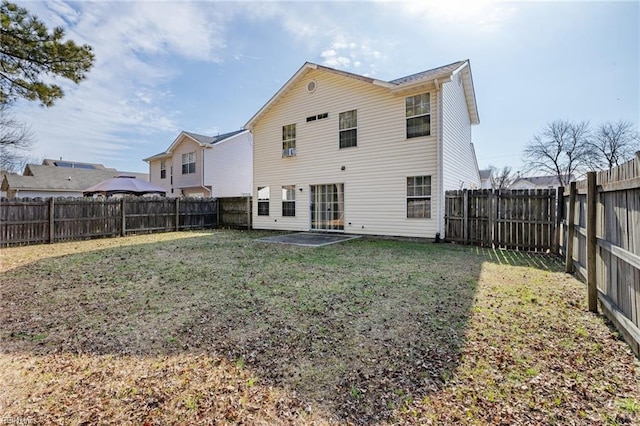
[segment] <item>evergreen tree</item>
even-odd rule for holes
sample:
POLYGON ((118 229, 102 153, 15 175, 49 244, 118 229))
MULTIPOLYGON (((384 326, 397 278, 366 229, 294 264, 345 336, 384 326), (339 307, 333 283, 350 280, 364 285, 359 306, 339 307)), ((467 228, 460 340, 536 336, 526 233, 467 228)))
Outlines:
POLYGON ((8 104, 20 98, 39 102, 48 107, 64 95, 62 87, 50 82, 58 76, 78 83, 82 81, 93 64, 94 58, 91 47, 87 45, 80 46, 71 40, 64 41, 64 30, 58 26, 51 31, 36 16, 32 15, 26 9, 4 0, 0 6, 0 104, 8 104))

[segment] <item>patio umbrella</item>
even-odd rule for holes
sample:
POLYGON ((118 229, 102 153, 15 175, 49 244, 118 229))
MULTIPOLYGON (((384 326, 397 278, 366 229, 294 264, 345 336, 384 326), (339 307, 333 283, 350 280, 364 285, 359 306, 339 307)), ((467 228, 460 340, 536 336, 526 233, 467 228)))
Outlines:
POLYGON ((83 191, 83 196, 91 196, 95 194, 103 195, 107 197, 116 194, 127 194, 139 196, 146 194, 158 194, 164 196, 166 195, 166 190, 159 186, 143 180, 135 178, 134 176, 118 176, 113 178, 108 179, 88 188, 83 191))

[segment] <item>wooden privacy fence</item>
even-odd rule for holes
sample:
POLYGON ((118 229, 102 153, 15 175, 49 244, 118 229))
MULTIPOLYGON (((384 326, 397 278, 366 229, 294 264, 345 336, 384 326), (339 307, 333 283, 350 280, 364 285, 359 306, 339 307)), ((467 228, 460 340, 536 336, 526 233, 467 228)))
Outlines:
POLYGON ((597 312, 599 300, 603 313, 612 321, 636 354, 640 356, 640 151, 633 160, 607 171, 589 173, 586 180, 572 183, 564 194, 566 203, 563 216, 562 245, 566 259, 566 272, 574 272, 587 283, 589 310, 597 312))
POLYGON ((252 204, 251 197, 230 197, 226 198, 218 198, 218 227, 241 228, 251 229, 252 223, 252 219, 251 215, 252 209, 252 204))
POLYGON ((218 208, 216 199, 177 198, 171 199, 158 197, 150 198, 125 198, 118 199, 62 198, 36 199, 0 199, 0 247, 46 243, 151 232, 162 232, 201 228, 210 228, 218 225, 218 208))
POLYGON ((557 213, 559 204, 556 198, 556 191, 552 189, 538 190, 486 190, 463 190, 447 191, 445 195, 445 235, 447 240, 461 243, 528 251, 545 251, 558 252, 557 213))

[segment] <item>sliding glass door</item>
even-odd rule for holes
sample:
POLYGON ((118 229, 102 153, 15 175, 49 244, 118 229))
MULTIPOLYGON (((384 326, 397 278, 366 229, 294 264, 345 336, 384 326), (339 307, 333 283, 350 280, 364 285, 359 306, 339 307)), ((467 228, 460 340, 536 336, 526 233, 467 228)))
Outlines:
POLYGON ((340 231, 344 230, 344 184, 340 183, 339 184, 317 185, 311 186, 311 230, 334 231, 340 231))

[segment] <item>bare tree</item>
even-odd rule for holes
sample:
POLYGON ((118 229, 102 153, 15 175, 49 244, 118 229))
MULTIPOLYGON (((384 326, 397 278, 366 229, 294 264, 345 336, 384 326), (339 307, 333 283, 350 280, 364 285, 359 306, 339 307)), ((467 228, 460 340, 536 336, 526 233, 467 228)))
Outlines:
POLYGON ((491 165, 488 167, 491 171, 493 178, 492 185, 492 189, 500 190, 501 189, 508 189, 515 179, 515 177, 512 173, 512 167, 506 166, 501 169, 495 166, 491 165))
POLYGON ((525 148, 523 158, 527 171, 538 171, 558 177, 561 186, 567 186, 573 176, 581 175, 591 168, 593 155, 590 143, 591 136, 588 122, 582 122, 576 123, 565 120, 557 120, 547 124, 540 134, 535 135, 533 139, 525 148))
POLYGON ((6 104, 0 104, 0 172, 5 172, 16 173, 21 171, 26 163, 31 160, 29 153, 33 146, 34 140, 29 128, 24 124, 19 122, 8 112, 6 104))
POLYGON ((621 120, 615 123, 609 122, 601 124, 595 131, 591 140, 590 145, 594 155, 593 160, 594 166, 601 169, 605 168, 610 169, 623 163, 634 157, 635 152, 640 149, 640 134, 633 129, 633 123, 621 120))

